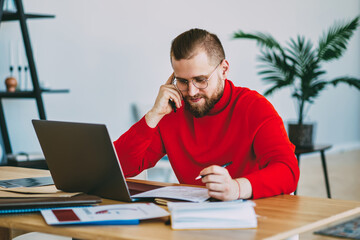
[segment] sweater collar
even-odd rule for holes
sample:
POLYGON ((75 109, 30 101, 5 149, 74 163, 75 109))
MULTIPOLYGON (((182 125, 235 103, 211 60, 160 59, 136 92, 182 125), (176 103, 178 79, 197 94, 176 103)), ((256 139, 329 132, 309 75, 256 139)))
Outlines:
POLYGON ((222 96, 220 99, 214 106, 210 111, 208 114, 209 115, 214 115, 222 111, 228 104, 231 98, 231 83, 227 78, 225 81, 224 91, 222 96))

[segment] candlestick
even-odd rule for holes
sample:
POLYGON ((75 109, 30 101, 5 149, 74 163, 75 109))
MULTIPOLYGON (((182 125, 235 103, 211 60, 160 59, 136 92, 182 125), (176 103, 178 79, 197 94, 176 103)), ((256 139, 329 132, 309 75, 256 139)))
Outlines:
POLYGON ((9 45, 9 52, 10 62, 10 66, 14 66, 14 62, 13 49, 13 44, 10 40, 9 45))
POLYGON ((21 66, 22 64, 22 55, 21 52, 22 54, 21 47, 21 42, 18 42, 18 65, 21 66))
POLYGON ((13 70, 14 70, 13 66, 11 66, 9 67, 10 75, 8 76, 15 76, 13 74, 13 70))
POLYGON ((24 90, 27 91, 28 89, 28 66, 24 66, 25 79, 25 83, 24 90))
POLYGON ((18 90, 22 90, 22 86, 23 88, 22 83, 22 75, 21 77, 22 73, 22 67, 20 64, 18 67, 18 84, 17 86, 18 90))
POLYGON ((18 83, 17 88, 18 90, 22 90, 23 85, 22 78, 22 62, 23 64, 22 55, 22 48, 21 43, 22 42, 18 41, 18 83))

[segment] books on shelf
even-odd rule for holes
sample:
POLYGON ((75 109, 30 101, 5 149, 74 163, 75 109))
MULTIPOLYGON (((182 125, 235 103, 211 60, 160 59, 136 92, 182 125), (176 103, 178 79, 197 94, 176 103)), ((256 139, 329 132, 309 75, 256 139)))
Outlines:
POLYGON ((187 203, 181 202, 169 202, 168 207, 171 214, 171 225, 172 229, 228 229, 257 228, 257 221, 254 209, 254 203, 250 201, 246 201, 236 200, 238 201, 222 202, 187 203))
POLYGON ((93 207, 73 208, 49 210, 40 211, 48 225, 131 225, 138 224, 140 220, 141 220, 165 217, 169 216, 168 212, 162 208, 152 203, 134 203, 130 204, 123 204, 105 205, 93 207))

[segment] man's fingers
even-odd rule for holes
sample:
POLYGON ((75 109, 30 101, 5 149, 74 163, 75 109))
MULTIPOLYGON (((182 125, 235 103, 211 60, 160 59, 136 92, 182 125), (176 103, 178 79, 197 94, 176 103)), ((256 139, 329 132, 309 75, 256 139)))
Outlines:
POLYGON ((180 108, 182 104, 181 103, 181 97, 176 89, 172 88, 173 87, 168 87, 165 85, 168 89, 167 88, 168 94, 168 99, 173 101, 176 105, 177 108, 180 108))
POLYGON ((228 172, 228 170, 226 168, 215 165, 213 165, 211 166, 206 168, 201 171, 200 174, 201 175, 203 176, 211 174, 227 174, 228 172))
POLYGON ((172 84, 172 82, 174 78, 174 72, 173 72, 166 82, 165 84, 167 85, 172 84))
POLYGON ((206 188, 210 191, 221 192, 223 192, 227 189, 225 189, 223 184, 219 183, 215 183, 211 182, 210 183, 206 183, 206 188))
POLYGON ((213 174, 209 174, 202 178, 202 182, 206 184, 207 183, 224 183, 222 182, 226 181, 226 177, 223 175, 213 174))
POLYGON ((222 192, 212 191, 208 191, 208 195, 213 198, 223 201, 229 200, 231 199, 227 199, 226 195, 222 192))

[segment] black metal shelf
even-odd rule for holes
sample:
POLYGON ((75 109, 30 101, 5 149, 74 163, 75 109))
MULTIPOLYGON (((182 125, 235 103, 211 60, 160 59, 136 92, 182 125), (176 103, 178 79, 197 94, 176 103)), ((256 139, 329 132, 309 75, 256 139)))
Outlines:
MULTIPOLYGON (((28 98, 32 98, 36 100, 37 107, 39 115, 39 118, 45 120, 46 118, 45 110, 43 101, 42 96, 43 93, 66 93, 70 91, 66 89, 42 89, 40 85, 36 69, 36 65, 34 59, 27 23, 27 19, 35 19, 54 18, 54 15, 40 14, 30 14, 24 12, 23 4, 22 0, 14 0, 15 6, 17 10, 14 12, 3 10, 5 0, 0 0, 0 23, 6 21, 19 21, 22 36, 25 50, 28 62, 30 76, 32 82, 33 90, 27 91, 20 91, 10 92, 0 91, 0 127, 1 135, 3 139, 5 151, 8 156, 12 154, 12 147, 11 147, 9 135, 5 119, 5 115, 3 106, 2 99, 9 98, 15 99, 28 98)), ((31 161, 28 161, 30 167, 32 165, 31 161)), ((39 160, 40 162, 44 162, 44 160, 39 160)))
MULTIPOLYGON (((34 98, 36 97, 36 93, 33 91, 22 91, 8 92, 0 91, 0 99, 3 98, 34 98)), ((40 91, 43 93, 67 93, 70 91, 67 89, 41 89, 40 91)))
MULTIPOLYGON (((19 14, 16 12, 5 11, 3 12, 2 21, 16 21, 20 20, 19 14)), ((26 19, 32 19, 49 18, 55 18, 55 16, 54 15, 42 14, 34 14, 26 13, 25 16, 26 19)))

